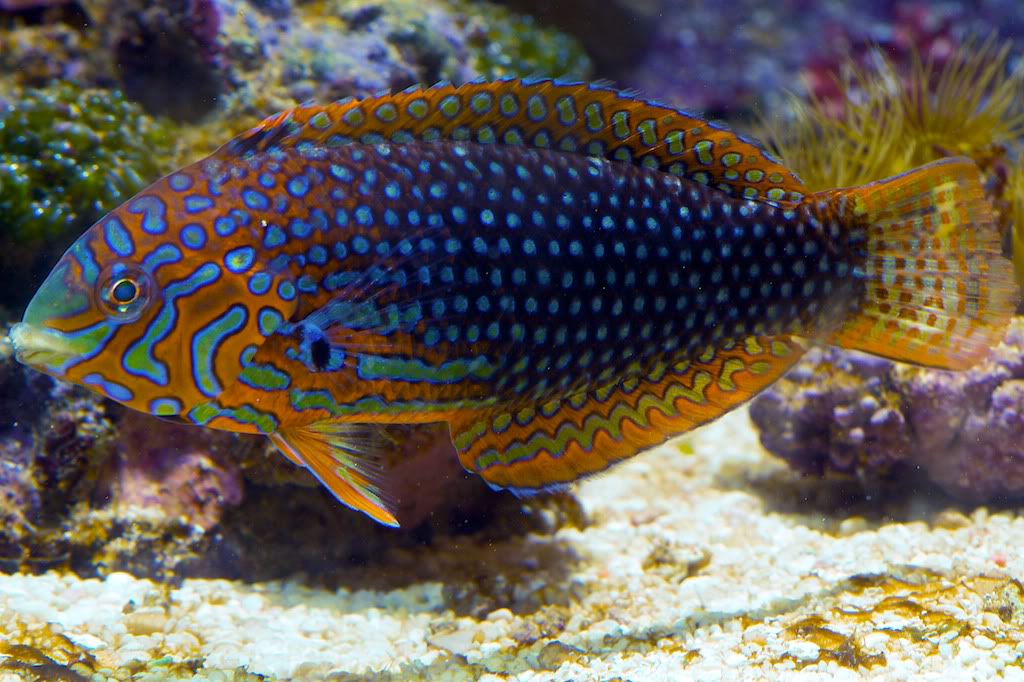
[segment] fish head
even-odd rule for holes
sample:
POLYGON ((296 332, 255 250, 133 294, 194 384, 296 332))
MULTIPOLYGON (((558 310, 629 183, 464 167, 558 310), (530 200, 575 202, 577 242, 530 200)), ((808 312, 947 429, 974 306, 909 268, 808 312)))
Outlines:
POLYGON ((207 195, 180 190, 201 184, 181 170, 146 189, 96 223, 68 249, 33 296, 22 321, 10 330, 17 360, 42 372, 83 386, 137 410, 173 418, 213 399, 240 375, 262 343, 293 314, 296 304, 288 272, 270 273, 258 263, 251 230, 240 223, 245 216, 230 213, 207 195))

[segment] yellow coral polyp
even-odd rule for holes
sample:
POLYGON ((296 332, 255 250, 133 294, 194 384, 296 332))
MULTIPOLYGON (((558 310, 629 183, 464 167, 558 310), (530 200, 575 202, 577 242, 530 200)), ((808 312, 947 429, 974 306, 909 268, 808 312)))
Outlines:
POLYGON ((907 123, 907 131, 916 148, 912 161, 917 165, 951 153, 973 156, 995 145, 1016 143, 1024 134, 1024 72, 1019 67, 1011 72, 1008 67, 1012 42, 999 42, 993 35, 983 41, 969 41, 952 55, 940 71, 936 71, 931 60, 923 62, 915 52, 912 64, 912 72, 905 88, 901 90, 902 107, 907 123))
POLYGON ((913 54, 909 74, 901 75, 879 51, 879 67, 871 69, 852 64, 842 68, 843 77, 836 76, 842 98, 838 115, 835 103, 791 96, 792 117, 761 121, 762 135, 767 145, 815 191, 861 184, 902 173, 940 158, 959 155, 971 157, 989 172, 1005 155, 1023 157, 1009 173, 1006 184, 992 183, 999 222, 1009 231, 1017 282, 1024 289, 1024 160, 1021 142, 1024 137, 1024 67, 1009 68, 1012 42, 991 37, 967 41, 941 65, 913 54))
POLYGON ((795 170, 812 190, 850 186, 893 175, 946 156, 962 154, 978 159, 988 156, 993 147, 1014 145, 1024 133, 1024 71, 1009 69, 1010 42, 1001 42, 993 35, 987 39, 969 41, 958 49, 940 66, 915 54, 909 74, 901 80, 892 64, 879 52, 880 66, 871 70, 851 64, 839 82, 843 100, 841 115, 834 114, 835 107, 819 100, 792 97, 793 119, 762 121, 764 140, 795 170))
POLYGON ((1015 277, 1018 284, 1024 291, 1024 158, 1021 158, 1009 172, 1007 180, 1006 192, 1010 202, 1009 211, 1012 223, 1011 232, 1011 245, 1013 257, 1015 277))

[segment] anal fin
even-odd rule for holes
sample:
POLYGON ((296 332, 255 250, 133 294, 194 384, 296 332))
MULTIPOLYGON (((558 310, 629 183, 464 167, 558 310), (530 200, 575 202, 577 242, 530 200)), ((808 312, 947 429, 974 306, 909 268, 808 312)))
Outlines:
POLYGON ((270 439, 287 458, 310 469, 319 481, 329 489, 339 501, 385 525, 399 527, 396 504, 386 492, 383 477, 383 470, 375 442, 380 440, 374 425, 343 423, 329 421, 283 429, 270 435, 270 439))
POLYGON ((709 352, 693 361, 655 368, 648 376, 515 412, 499 409, 484 413, 477 412, 449 421, 453 440, 464 468, 483 477, 492 487, 509 489, 518 494, 529 494, 568 483, 603 470, 620 461, 714 419, 742 403, 782 375, 803 353, 801 346, 786 337, 750 337, 732 346, 709 352))

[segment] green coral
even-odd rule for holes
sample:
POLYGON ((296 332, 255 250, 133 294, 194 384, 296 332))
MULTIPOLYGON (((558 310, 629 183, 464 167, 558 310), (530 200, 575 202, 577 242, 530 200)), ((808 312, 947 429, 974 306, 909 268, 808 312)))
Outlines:
POLYGON ((9 274, 25 274, 25 266, 31 267, 38 256, 50 260, 54 254, 45 252, 48 246, 63 246, 103 215, 167 170, 165 166, 172 138, 166 126, 144 114, 140 108, 115 91, 82 88, 64 83, 42 88, 12 92, 0 110, 0 263, 9 274))
POLYGON ((453 5, 480 24, 479 29, 471 35, 469 45, 473 51, 473 67, 487 78, 536 75, 585 79, 592 73, 592 63, 580 44, 575 38, 551 28, 538 25, 532 16, 513 13, 503 7, 487 2, 469 2, 465 0, 453 0, 453 5))

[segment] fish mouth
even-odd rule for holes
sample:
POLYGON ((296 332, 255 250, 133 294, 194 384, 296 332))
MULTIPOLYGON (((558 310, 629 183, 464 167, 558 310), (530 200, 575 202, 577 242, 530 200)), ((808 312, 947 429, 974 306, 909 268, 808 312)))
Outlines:
POLYGON ((54 372, 62 372, 67 362, 78 355, 71 339, 61 332, 38 327, 23 322, 14 325, 10 330, 9 335, 14 347, 16 360, 24 364, 54 372))

